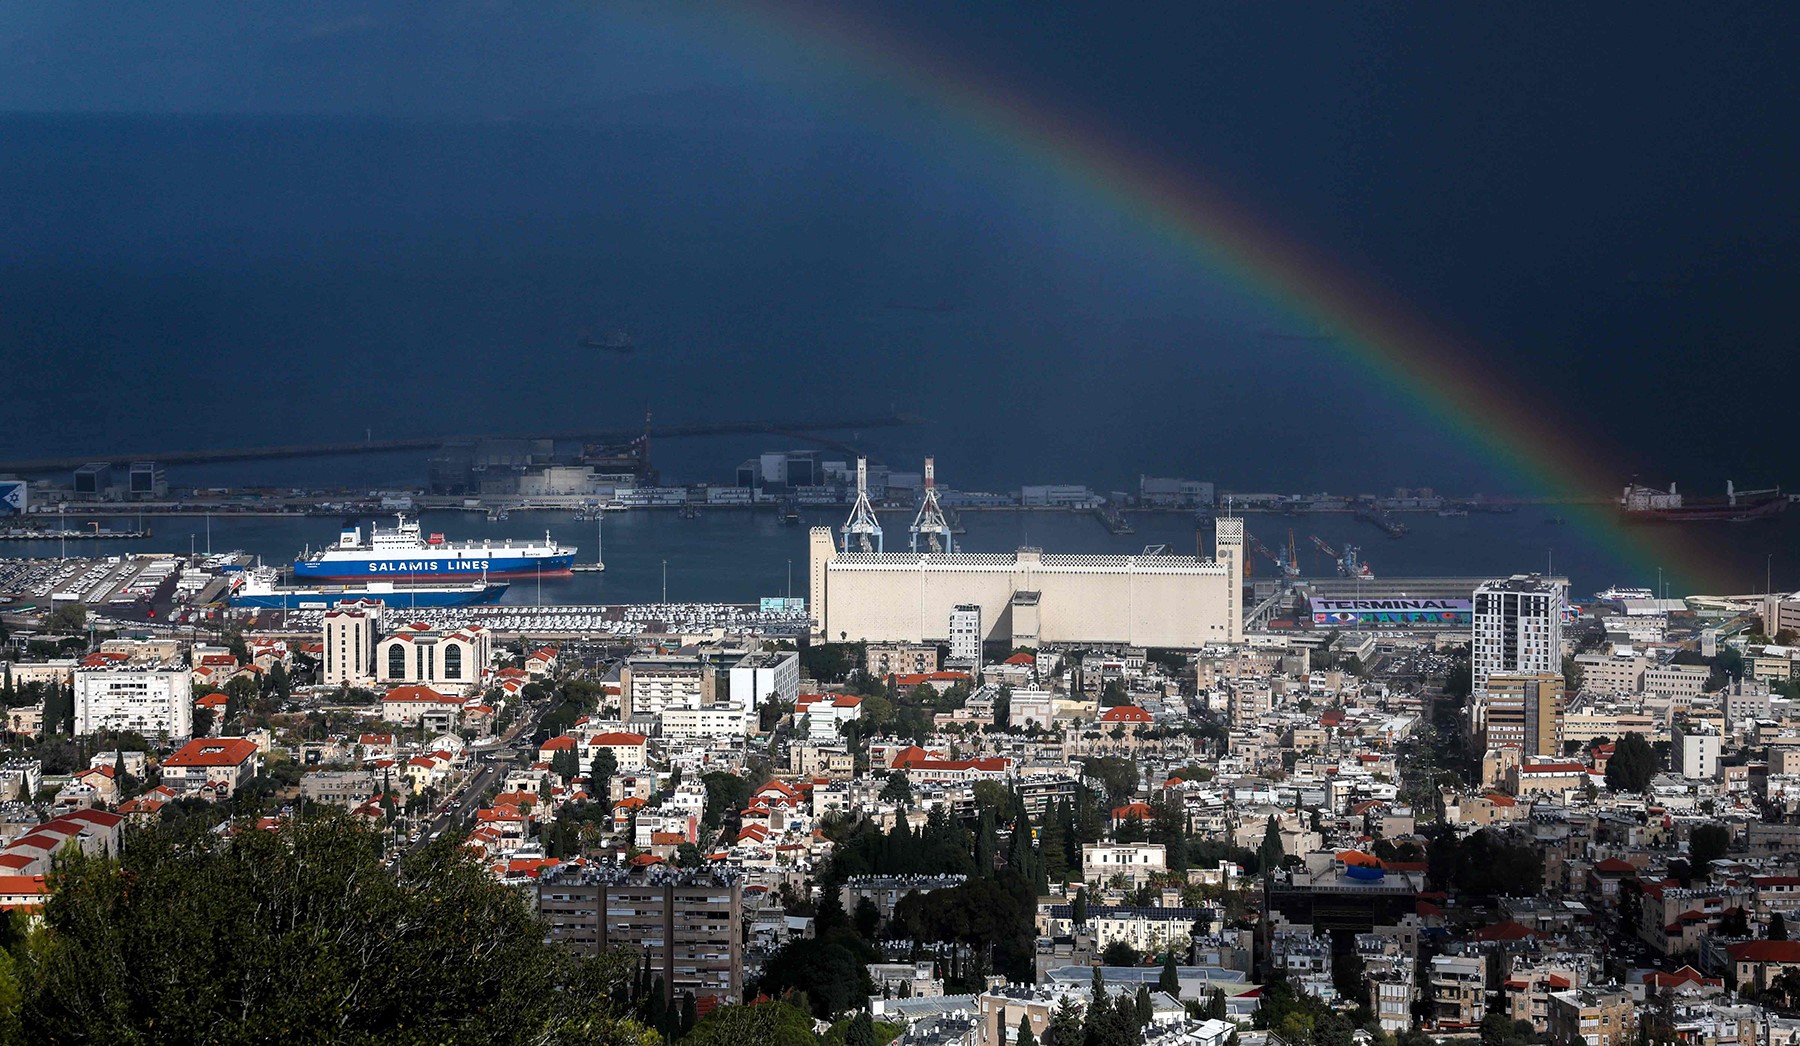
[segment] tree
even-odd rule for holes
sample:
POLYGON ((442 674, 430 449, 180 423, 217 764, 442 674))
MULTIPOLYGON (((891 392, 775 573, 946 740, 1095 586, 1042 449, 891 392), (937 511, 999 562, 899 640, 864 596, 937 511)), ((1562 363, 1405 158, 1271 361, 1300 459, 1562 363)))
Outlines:
POLYGON ((1117 757, 1105 756, 1085 759, 1083 765, 1084 776, 1100 781, 1105 790, 1108 803, 1114 806, 1121 805, 1135 793, 1139 783, 1139 770, 1133 762, 1117 757))
POLYGON ((1072 904, 1072 921, 1077 926, 1085 926, 1087 922, 1088 899, 1086 888, 1078 889, 1072 904))
POLYGON ((689 1046, 817 1046, 819 1039, 813 1034, 811 1016, 800 1008, 784 1001, 768 1001, 750 1005, 729 1005, 718 1007, 697 1023, 683 1042, 689 1046))
POLYGON ((519 895, 498 883, 448 840, 429 845, 390 871, 379 856, 379 837, 344 814, 332 812, 267 831, 239 831, 217 841, 207 826, 192 820, 145 830, 116 859, 71 854, 59 865, 44 912, 43 943, 20 957, 23 1024, 44 1041, 242 1042, 267 1040, 438 1043, 622 1041, 648 1046, 654 1036, 613 1010, 634 961, 624 951, 584 960, 545 940, 543 928, 519 895))
POLYGON ((555 750, 550 760, 550 770, 565 782, 573 782, 579 775, 579 758, 573 747, 566 747, 555 750))
POLYGON ((1140 1031, 1149 1025, 1154 1015, 1153 1004, 1147 987, 1140 983, 1138 990, 1133 1001, 1133 1024, 1140 1031))
MULTIPOLYGON (((818 938, 792 940, 775 953, 764 966, 760 987, 764 993, 777 997, 788 991, 803 992, 818 1019, 828 1020, 856 1006, 874 992, 866 963, 879 961, 879 953, 853 935, 841 930, 818 938)), ((827 896, 836 897, 836 890, 828 889, 827 896)))
POLYGON ((1788 941, 1788 934, 1785 924, 1784 916, 1779 912, 1775 912, 1771 917, 1768 930, 1768 939, 1775 941, 1788 941))
POLYGON ((1638 732, 1627 732, 1616 745, 1612 757, 1608 760, 1605 776, 1609 789, 1626 792, 1642 792, 1661 769, 1661 765, 1649 743, 1638 732))
POLYGON ((904 807, 910 805, 913 799, 909 781, 904 771, 896 770, 889 775, 879 797, 881 801, 904 807))
POLYGON ((1016 1039, 1016 1046, 1037 1046, 1037 1040, 1030 1028, 1029 1015, 1021 1014, 1016 1039))
POLYGON ((867 1010, 858 1010, 848 1025, 844 1039, 845 1046, 878 1046, 872 1019, 867 1010))
POLYGON ((589 793, 598 800, 607 801, 610 797, 610 781, 616 775, 618 767, 617 758, 610 748, 598 745, 590 766, 589 793))
POLYGON ((1102 954, 1102 964, 1106 966, 1122 967, 1137 966, 1141 960, 1141 955, 1134 947, 1123 941, 1114 941, 1106 946, 1102 954))
POLYGON ((1259 866, 1266 874, 1278 868, 1285 857, 1285 849, 1277 819, 1271 814, 1266 821, 1263 839, 1258 850, 1259 866))
POLYGON ((191 731, 194 738, 210 736, 214 725, 214 713, 210 707, 196 704, 192 712, 191 731))
POLYGON ((1046 1029, 1042 1046, 1083 1046, 1083 1024, 1080 1010, 1070 997, 1065 996, 1052 1013, 1046 1029))
POLYGON ((1010 707, 1012 692, 1010 686, 1003 684, 1000 688, 994 703, 994 725, 1003 730, 1011 727, 1011 716, 1010 707))
POLYGON ((1726 856, 1730 842, 1730 831, 1724 826, 1713 822, 1695 827, 1689 835, 1689 847, 1690 865, 1697 874, 1707 874, 1710 862, 1726 856))
POLYGON ((1180 984, 1179 973, 1173 949, 1165 953, 1162 967, 1157 984, 1157 990, 1173 997, 1180 998, 1180 984))
POLYGON ((879 929, 880 916, 879 911, 873 900, 866 895, 859 898, 853 912, 852 923, 859 936, 869 941, 874 941, 879 929))

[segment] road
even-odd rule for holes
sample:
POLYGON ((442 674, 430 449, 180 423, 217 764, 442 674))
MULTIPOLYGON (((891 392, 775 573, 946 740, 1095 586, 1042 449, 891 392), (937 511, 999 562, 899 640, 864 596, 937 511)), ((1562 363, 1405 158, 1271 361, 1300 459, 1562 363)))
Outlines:
POLYGON ((474 817, 478 801, 494 783, 503 778, 506 772, 516 766, 510 757, 522 748, 530 746, 545 706, 541 703, 529 706, 502 736, 502 743, 477 750, 484 759, 480 768, 462 785, 445 798, 414 841, 403 848, 406 853, 416 852, 448 830, 465 826, 474 817))

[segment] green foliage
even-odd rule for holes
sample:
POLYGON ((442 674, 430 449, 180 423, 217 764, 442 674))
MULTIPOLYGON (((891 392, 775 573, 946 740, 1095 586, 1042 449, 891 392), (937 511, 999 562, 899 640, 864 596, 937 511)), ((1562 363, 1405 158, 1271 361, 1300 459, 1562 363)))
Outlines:
POLYGON ((1102 686, 1099 701, 1100 706, 1104 708, 1131 704, 1129 692, 1122 680, 1116 679, 1107 679, 1102 686))
POLYGON ((1789 939, 1784 917, 1781 912, 1776 912, 1771 917, 1768 928, 1768 940, 1783 941, 1789 939))
POLYGON ((1113 941, 1103 950, 1101 960, 1103 966, 1122 967, 1132 967, 1140 964, 1142 956, 1135 948, 1123 941, 1113 941))
POLYGON ((1037 1040, 1031 1029, 1028 1015, 1021 1014, 1017 1032, 1015 1046, 1037 1046, 1037 1040))
POLYGON ((819 938, 803 938, 790 941, 765 963, 760 984, 761 991, 772 996, 793 992, 804 993, 816 1018, 828 1020, 857 1006, 874 990, 865 964, 879 961, 879 953, 849 932, 835 932, 819 938))
POLYGON ((133 836, 119 861, 73 856, 58 867, 44 915, 45 930, 24 953, 20 965, 25 1026, 41 1041, 162 1042, 332 1041, 356 1043, 647 1042, 643 1029, 615 1015, 608 1001, 627 976, 630 958, 579 959, 545 941, 542 928, 518 893, 497 883, 448 843, 433 844, 404 861, 397 875, 382 864, 376 835, 340 813, 286 825, 278 831, 241 830, 224 841, 201 829, 159 828, 133 836))
POLYGON ((1122 805, 1136 792, 1140 777, 1138 769, 1134 762, 1116 756, 1106 756, 1083 759, 1083 776, 1099 781, 1105 791, 1107 802, 1113 806, 1122 805))
POLYGON ((866 645, 861 643, 824 643, 807 645, 799 651, 802 668, 810 678, 824 682, 841 682, 865 663, 866 645))
POLYGON ((881 801, 895 804, 905 807, 912 802, 912 793, 909 781, 905 773, 901 771, 895 771, 890 773, 879 797, 881 801))
POLYGON ((1158 991, 1166 993, 1173 997, 1179 997, 1180 991, 1179 971, 1173 950, 1165 954, 1157 986, 1158 991))
POLYGON ((1084 1034, 1080 1009, 1069 997, 1065 996, 1051 1015, 1043 1041, 1043 1046, 1084 1046, 1084 1034))
POLYGON ((702 775, 702 782, 706 789, 706 800, 703 821, 707 826, 716 827, 724 823, 728 817, 742 810, 748 802, 751 792, 750 782, 740 775, 721 771, 714 771, 702 775))
POLYGON ((1695 827, 1689 837, 1690 864, 1697 873, 1705 874, 1709 862, 1725 857, 1730 844, 1730 831, 1724 826, 1713 822, 1695 827))
POLYGON ((1631 792, 1642 792, 1661 769, 1661 761, 1645 738, 1637 732, 1628 732, 1617 742, 1612 757, 1608 760, 1605 777, 1608 787, 1616 791, 1631 792))
POLYGON ((1533 896, 1543 888, 1543 855, 1529 840, 1493 829, 1484 829, 1464 840, 1458 838, 1453 830, 1446 827, 1433 836, 1427 856, 1428 872, 1432 882, 1442 888, 1478 895, 1533 896))
POLYGON ((56 607, 47 617, 45 623, 46 631, 55 634, 75 634, 85 630, 87 622, 86 606, 79 602, 68 602, 56 607))
POLYGON ((817 1046, 818 1038, 813 1034, 811 1017, 807 1012, 787 1002, 771 1001, 752 1005, 730 1005, 718 1007, 697 1023, 683 1042, 687 1046, 817 1046))
POLYGON ((1259 866, 1265 873, 1278 868, 1285 856, 1285 849, 1277 819, 1272 815, 1267 819, 1263 838, 1257 853, 1259 866))
POLYGON ((610 748, 601 747, 596 751, 591 765, 588 792, 601 802, 607 802, 610 797, 610 781, 616 775, 618 768, 616 757, 610 748))

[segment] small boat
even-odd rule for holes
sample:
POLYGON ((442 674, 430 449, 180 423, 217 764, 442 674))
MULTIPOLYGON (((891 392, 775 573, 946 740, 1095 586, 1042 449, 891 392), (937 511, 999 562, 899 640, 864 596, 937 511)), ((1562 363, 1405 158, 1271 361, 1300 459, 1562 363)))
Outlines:
POLYGON ((1548 516, 1544 521, 1546 525, 1565 525, 1568 521, 1566 517, 1559 515, 1548 516))
POLYGON ((579 344, 583 347, 600 349, 613 352, 630 353, 635 351, 635 344, 629 332, 622 329, 616 329, 597 339, 586 332, 582 334, 579 344))

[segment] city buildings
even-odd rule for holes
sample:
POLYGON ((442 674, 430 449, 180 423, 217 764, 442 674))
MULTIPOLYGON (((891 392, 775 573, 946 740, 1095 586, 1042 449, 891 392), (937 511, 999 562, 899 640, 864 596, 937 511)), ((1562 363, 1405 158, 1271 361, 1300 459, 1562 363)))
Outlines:
POLYGON ((1507 747, 1519 749, 1523 757, 1558 756, 1561 752, 1561 722, 1565 683, 1559 671, 1529 674, 1496 674, 1489 678, 1485 695, 1486 748, 1507 747))
POLYGON ((133 731, 147 737, 185 738, 192 735, 192 672, 185 668, 154 667, 122 668, 79 668, 74 675, 75 731, 81 736, 104 730, 133 731))
POLYGON ((1489 677, 1496 674, 1560 673, 1562 653, 1561 604, 1562 586, 1538 575, 1515 575, 1507 579, 1486 582, 1475 589, 1471 657, 1473 692, 1478 697, 1485 695, 1489 677))
POLYGON ((742 939, 743 900, 741 882, 733 876, 702 871, 683 873, 662 866, 633 871, 568 865, 545 871, 534 890, 538 915, 545 921, 549 938, 584 955, 597 955, 607 948, 622 944, 648 953, 654 973, 661 977, 670 1005, 690 994, 703 1010, 714 1004, 741 1001, 744 982, 742 939))
POLYGON ((376 647, 375 664, 379 682, 385 685, 414 684, 461 691, 473 688, 482 680, 492 661, 493 637, 487 629, 477 626, 465 626, 453 629, 438 629, 415 623, 404 626, 379 640, 376 647))
POLYGON ((338 686, 367 687, 375 682, 376 641, 380 630, 384 605, 378 600, 342 601, 323 616, 323 655, 322 680, 328 685, 338 686))
POLYGON ((947 640, 954 609, 960 606, 979 606, 984 642, 1036 647, 1041 643, 1103 643, 1195 649, 1210 643, 1236 643, 1242 641, 1242 519, 1224 519, 1217 522, 1214 559, 1177 556, 1055 555, 1026 547, 1012 554, 958 553, 923 557, 904 553, 840 552, 828 528, 815 528, 811 533, 810 602, 819 639, 916 643, 947 640))
POLYGON ((793 651, 752 652, 738 660, 729 670, 729 690, 732 704, 754 711, 764 702, 772 700, 790 706, 798 696, 800 679, 798 654, 793 651))

